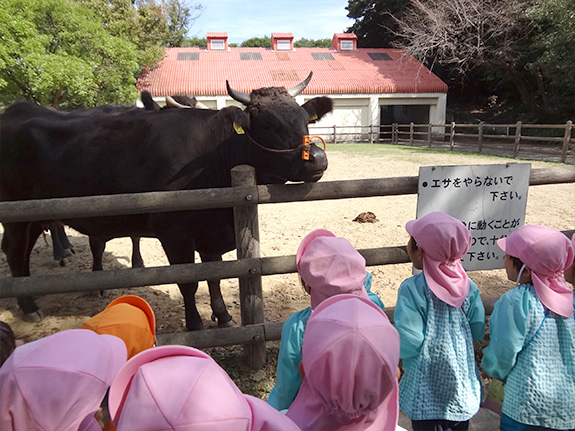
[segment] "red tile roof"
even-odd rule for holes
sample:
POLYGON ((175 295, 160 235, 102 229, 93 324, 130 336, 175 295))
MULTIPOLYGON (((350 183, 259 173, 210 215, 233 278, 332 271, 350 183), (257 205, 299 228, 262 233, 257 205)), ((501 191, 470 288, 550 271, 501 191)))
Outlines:
POLYGON ((289 33, 272 33, 271 37, 274 38, 294 38, 293 34, 288 32, 289 33))
POLYGON ((309 72, 313 70, 313 78, 303 94, 371 94, 394 93, 447 93, 447 86, 444 82, 415 59, 399 49, 363 49, 339 52, 329 48, 297 48, 293 51, 273 51, 268 48, 231 48, 225 51, 210 51, 203 48, 166 48, 166 57, 154 67, 145 69, 138 80, 137 87, 138 91, 148 90, 155 96, 182 94, 201 96, 226 95, 226 79, 234 89, 248 93, 253 89, 264 87, 292 87, 306 78, 309 72), (375 60, 371 57, 386 58, 385 53, 392 60, 375 60))

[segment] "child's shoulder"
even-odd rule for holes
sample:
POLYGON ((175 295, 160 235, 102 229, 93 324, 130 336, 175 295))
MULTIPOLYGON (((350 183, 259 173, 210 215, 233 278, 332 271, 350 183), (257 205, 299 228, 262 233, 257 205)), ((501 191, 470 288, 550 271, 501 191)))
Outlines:
POLYGON ((497 300, 496 305, 499 305, 499 307, 514 307, 521 306, 527 309, 531 308, 532 304, 538 300, 534 289, 531 284, 524 284, 522 285, 516 286, 506 292, 497 300))
POLYGON ((306 308, 295 312, 288 317, 284 323, 284 327, 288 326, 297 326, 301 325, 305 326, 312 312, 311 307, 306 308))

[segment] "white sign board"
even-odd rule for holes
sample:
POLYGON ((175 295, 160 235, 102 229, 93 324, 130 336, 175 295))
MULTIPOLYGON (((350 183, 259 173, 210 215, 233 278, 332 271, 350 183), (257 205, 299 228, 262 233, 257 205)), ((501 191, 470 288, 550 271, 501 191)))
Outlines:
POLYGON ((502 258, 503 253, 496 244, 496 240, 506 236, 524 224, 531 163, 513 163, 497 165, 476 165, 421 167, 419 173, 417 216, 419 218, 431 212, 441 211, 461 220, 471 232, 473 238, 471 248, 461 261, 467 271, 503 268, 502 258))

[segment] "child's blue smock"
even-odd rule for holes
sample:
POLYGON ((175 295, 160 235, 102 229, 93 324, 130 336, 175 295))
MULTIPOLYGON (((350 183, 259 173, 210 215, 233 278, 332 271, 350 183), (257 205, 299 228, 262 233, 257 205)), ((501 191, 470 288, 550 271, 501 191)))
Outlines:
MULTIPOLYGON (((301 385, 301 377, 299 373, 298 366, 302 359, 302 350, 304 331, 312 310, 308 307, 293 314, 287 319, 282 328, 281 340, 277 366, 276 383, 272 389, 268 398, 268 403, 278 410, 288 409, 295 398, 301 385)), ((384 305, 379 297, 375 293, 371 292, 371 285, 372 275, 368 272, 364 284, 370 300, 384 310, 384 305)))
POLYGON ((502 412, 517 422, 555 429, 575 429, 575 322, 573 313, 569 318, 561 317, 544 307, 531 284, 523 284, 505 293, 496 303, 490 319, 490 343, 483 353, 482 367, 486 373, 493 377, 506 381, 502 412))
POLYGON ((481 383, 474 355, 473 341, 483 339, 485 324, 485 311, 476 285, 471 279, 469 292, 461 308, 456 308, 438 299, 427 286, 423 272, 404 281, 400 287, 394 315, 395 326, 400 336, 400 356, 403 360, 404 374, 399 382, 400 396, 400 407, 411 420, 433 420, 466 421, 475 415, 479 409, 481 400, 481 383))

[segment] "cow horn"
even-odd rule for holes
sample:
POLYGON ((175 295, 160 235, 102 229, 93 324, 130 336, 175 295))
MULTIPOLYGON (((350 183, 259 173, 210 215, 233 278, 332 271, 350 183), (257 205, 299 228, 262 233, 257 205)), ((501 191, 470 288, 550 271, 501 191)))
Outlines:
POLYGON ((249 94, 234 90, 231 87, 226 79, 226 85, 228 93, 233 99, 247 106, 250 103, 251 99, 249 94))
POLYGON ((311 71, 307 78, 302 82, 294 87, 289 89, 288 92, 292 97, 294 97, 298 95, 306 88, 310 81, 313 74, 313 71, 311 71))
POLYGON ((166 99, 166 105, 173 108, 182 108, 191 109, 191 107, 189 106, 184 105, 177 102, 170 96, 166 96, 165 101, 166 99))

